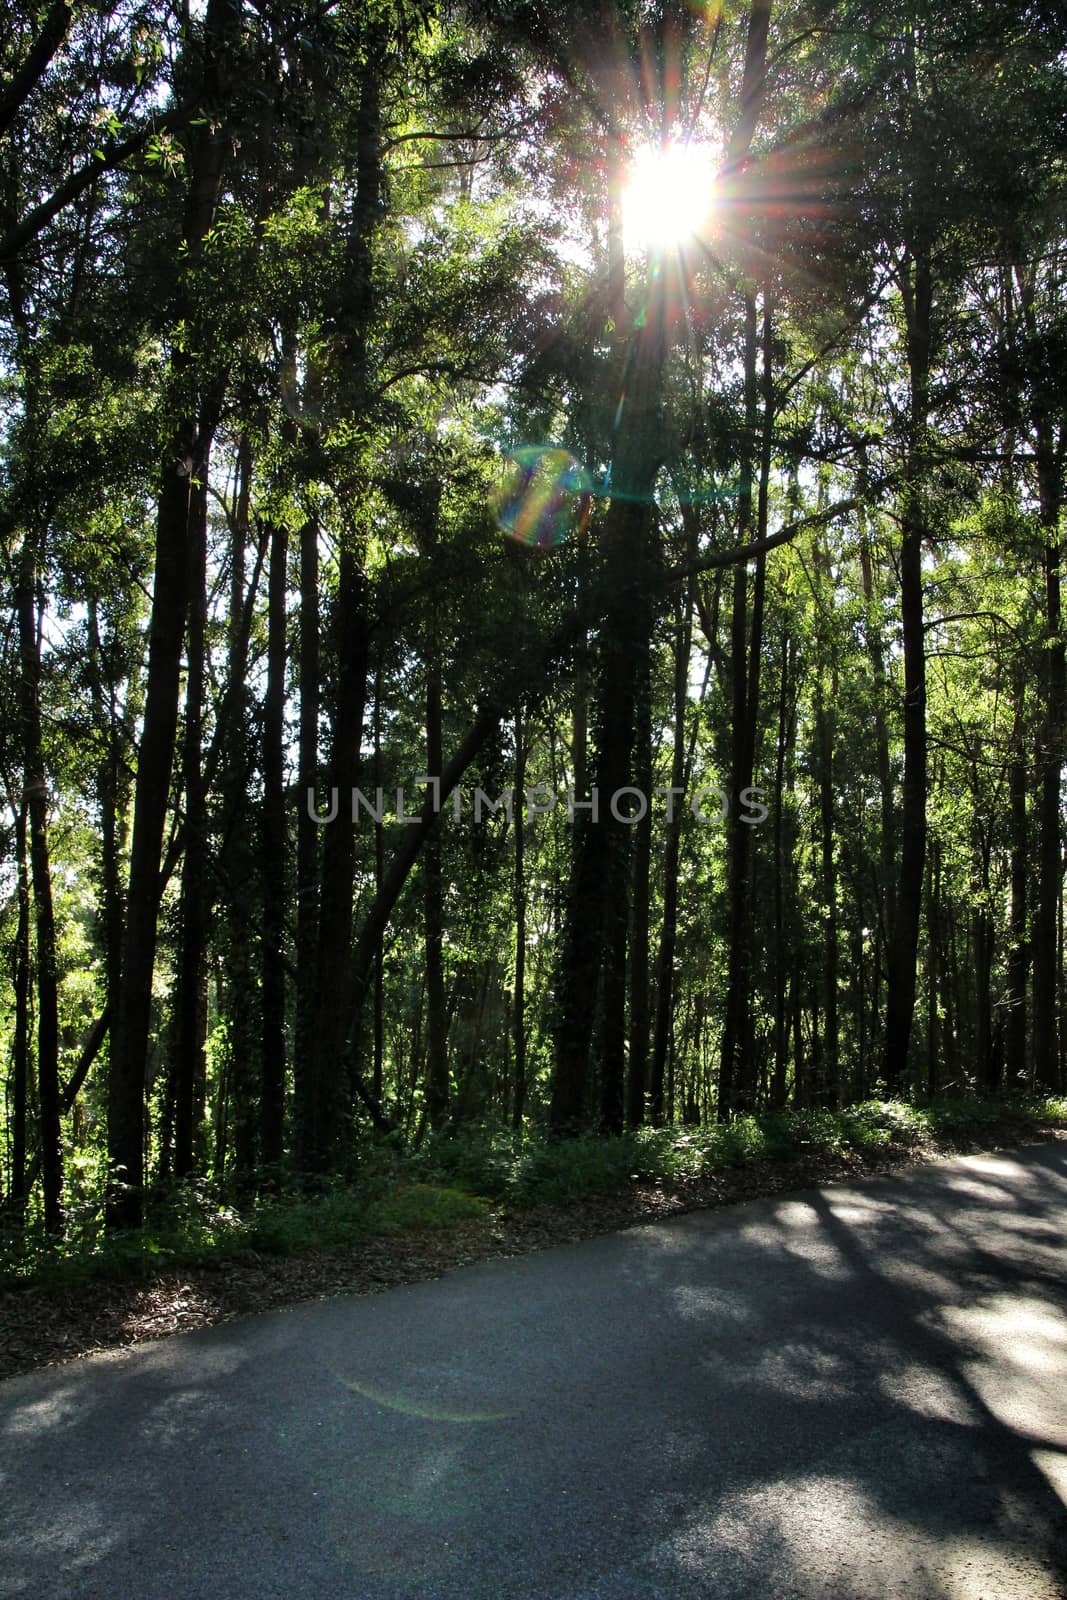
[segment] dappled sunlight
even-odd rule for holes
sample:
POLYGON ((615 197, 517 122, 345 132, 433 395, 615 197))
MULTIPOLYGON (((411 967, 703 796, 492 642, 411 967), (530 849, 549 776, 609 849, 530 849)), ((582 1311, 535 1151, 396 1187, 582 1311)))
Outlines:
POLYGON ((974 1354, 963 1362, 961 1367, 991 1413, 1005 1426, 1067 1450, 1067 1314, 1045 1300, 1001 1294, 971 1304, 943 1307, 938 1320, 952 1330, 953 1336, 974 1354))
POLYGON ((859 1197, 850 1196, 843 1199, 831 1198, 831 1208, 835 1217, 845 1225, 864 1224, 876 1219, 878 1214, 877 1208, 862 1203, 859 1197))
POLYGON ((977 1176, 972 1178, 960 1173, 953 1176, 948 1185, 955 1194, 962 1196, 968 1196, 987 1204, 991 1201, 990 1184, 977 1176))
POLYGON ((1049 1346, 1058 1347, 1061 1362, 1067 1367, 1067 1316, 1057 1308, 1041 1300, 999 1294, 973 1304, 945 1307, 941 1314, 944 1321, 971 1340, 995 1341, 1011 1361, 1029 1367, 1046 1368, 1051 1353, 1049 1346))
POLYGON ((775 1205, 774 1212, 774 1220, 780 1227, 809 1228, 812 1221, 813 1214, 811 1204, 805 1200, 798 1198, 788 1198, 775 1205))
POLYGON ((1025 1182, 1030 1175, 1027 1168, 1011 1158, 998 1155, 975 1155, 961 1158, 960 1164, 978 1173, 991 1177, 1000 1179, 1014 1186, 1025 1182))
POLYGON ((81 1420, 80 1388, 76 1381, 61 1382, 54 1391, 15 1405, 0 1423, 0 1435, 21 1436, 38 1438, 44 1433, 75 1424, 81 1420))
POLYGON ((975 1536, 954 1538, 941 1552, 933 1569, 946 1600, 998 1600, 1062 1600, 1061 1594, 1049 1577, 1047 1570, 1017 1552, 998 1549, 992 1537, 975 1536))
POLYGON ((902 1262, 887 1260, 881 1269, 887 1280, 934 1299, 951 1298, 958 1292, 958 1277, 946 1263, 943 1270, 932 1264, 918 1264, 914 1261, 902 1262))
POLYGON ((767 1348, 758 1360, 757 1373, 760 1380, 777 1388, 782 1393, 809 1399, 837 1400, 856 1387, 857 1376, 852 1365, 845 1356, 807 1342, 789 1339, 781 1344, 767 1348))
POLYGON ((853 1275, 849 1267, 832 1247, 828 1246, 825 1240, 816 1235, 805 1236, 795 1235, 787 1238, 781 1243, 786 1255, 804 1262, 822 1279, 834 1283, 842 1284, 848 1281, 853 1275))
POLYGON ((735 1324, 745 1324, 752 1320, 752 1310, 736 1298, 707 1287, 692 1285, 681 1285, 671 1290, 671 1305, 675 1314, 684 1319, 709 1319, 712 1325, 721 1325, 723 1321, 735 1324))
POLYGON ((1065 1507, 1067 1507, 1067 1448, 1063 1451, 1056 1451, 1048 1449, 1035 1449, 1031 1451, 1031 1458, 1042 1473, 1065 1507))
MULTIPOLYGON (((79 1504, 68 1496, 65 1500, 62 1521, 44 1519, 38 1527, 23 1530, 23 1538, 30 1546, 34 1555, 47 1569, 60 1562, 71 1577, 88 1577, 97 1566, 129 1538, 129 1524, 116 1520, 114 1509, 106 1500, 86 1500, 79 1504)), ((9 1572, 5 1574, 5 1592, 16 1595, 32 1595, 39 1592, 39 1582, 28 1572, 16 1575, 9 1572), (18 1585, 9 1589, 8 1584, 18 1585)))
POLYGON ((756 1595, 768 1571, 781 1574, 781 1594, 825 1597, 829 1600, 883 1600, 887 1596, 923 1600, 1056 1600, 1047 1569, 991 1528, 980 1535, 917 1527, 912 1519, 888 1514, 875 1498, 841 1475, 815 1472, 802 1478, 769 1483, 730 1500, 691 1522, 656 1552, 652 1570, 671 1565, 700 1586, 704 1596, 756 1595))
POLYGON ((221 1402, 219 1396, 202 1387, 195 1386, 171 1390, 160 1395, 152 1409, 142 1418, 137 1427, 137 1433, 150 1447, 159 1448, 170 1446, 179 1447, 187 1434, 190 1426, 202 1418, 210 1418, 216 1427, 222 1415, 226 1414, 228 1408, 221 1402))
POLYGON ((982 1420, 977 1408, 960 1391, 958 1384, 944 1374, 918 1363, 910 1363, 895 1370, 882 1372, 879 1376, 879 1388, 888 1402, 906 1407, 917 1415, 936 1422, 951 1422, 978 1427, 982 1420))
POLYGON ((741 1234, 746 1240, 765 1248, 771 1248, 804 1262, 822 1277, 830 1280, 843 1281, 850 1275, 838 1251, 822 1230, 812 1227, 813 1213, 811 1202, 800 1198, 790 1198, 775 1203, 769 1217, 762 1215, 755 1221, 742 1225, 741 1234))

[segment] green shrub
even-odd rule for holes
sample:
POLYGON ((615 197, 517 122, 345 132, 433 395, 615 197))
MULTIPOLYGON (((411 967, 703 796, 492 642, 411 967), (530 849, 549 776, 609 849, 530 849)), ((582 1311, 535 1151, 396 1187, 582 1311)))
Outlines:
POLYGON ((509 1129, 479 1125, 449 1131, 426 1142, 407 1162, 407 1171, 427 1182, 501 1199, 514 1190, 522 1162, 523 1138, 509 1129))
POLYGON ((490 1212, 490 1203, 486 1199, 455 1188, 439 1187, 426 1184, 415 1184, 404 1187, 374 1202, 365 1213, 366 1228, 374 1232, 393 1232, 407 1230, 442 1228, 459 1221, 483 1218, 490 1212))
POLYGON ((628 1135, 614 1138, 577 1138, 556 1141, 532 1148, 524 1157, 514 1187, 515 1198, 525 1204, 548 1203, 558 1204, 613 1192, 623 1187, 633 1178, 647 1175, 648 1161, 640 1159, 645 1152, 636 1137, 628 1135))

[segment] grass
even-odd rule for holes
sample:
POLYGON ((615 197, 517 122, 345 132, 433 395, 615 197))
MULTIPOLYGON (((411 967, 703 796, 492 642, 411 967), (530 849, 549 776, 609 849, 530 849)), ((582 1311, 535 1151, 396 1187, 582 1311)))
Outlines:
POLYGON ((611 1138, 578 1138, 551 1142, 482 1126, 430 1141, 413 1156, 377 1149, 365 1159, 356 1182, 328 1182, 317 1194, 288 1193, 243 1210, 219 1203, 204 1185, 179 1188, 160 1200, 144 1229, 118 1237, 103 1234, 97 1202, 88 1200, 73 1212, 65 1239, 50 1242, 33 1225, 23 1233, 0 1234, 0 1285, 35 1284, 58 1289, 100 1279, 152 1278, 164 1269, 217 1264, 267 1255, 282 1257, 351 1250, 370 1237, 429 1232, 488 1218, 494 1206, 520 1210, 539 1204, 567 1205, 623 1191, 635 1182, 668 1186, 761 1161, 786 1163, 814 1155, 873 1152, 980 1135, 1004 1122, 1033 1127, 1067 1124, 1067 1099, 1033 1097, 1008 1101, 959 1096, 938 1098, 923 1106, 873 1100, 841 1110, 794 1110, 738 1118, 729 1124, 698 1128, 644 1129, 611 1138))

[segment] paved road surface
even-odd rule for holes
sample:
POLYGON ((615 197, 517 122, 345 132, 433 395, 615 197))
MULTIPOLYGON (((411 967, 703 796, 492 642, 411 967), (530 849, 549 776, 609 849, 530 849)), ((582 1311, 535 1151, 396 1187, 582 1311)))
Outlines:
POLYGON ((896 1179, 826 1189, 688 1217, 524 1258, 465 1269, 437 1282, 304 1306, 0 1384, 0 1596, 72 1600, 730 1600, 1060 1600, 1067 1588, 1067 1144, 1008 1154, 957 1160, 896 1179))

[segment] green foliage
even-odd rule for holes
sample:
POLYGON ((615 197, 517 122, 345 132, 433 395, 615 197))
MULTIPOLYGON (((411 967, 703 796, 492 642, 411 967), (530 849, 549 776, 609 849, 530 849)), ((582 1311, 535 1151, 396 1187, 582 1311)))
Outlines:
POLYGON ((411 1171, 425 1180, 500 1199, 514 1194, 524 1166, 524 1141, 509 1130, 485 1124, 474 1124, 461 1127, 440 1138, 427 1141, 410 1159, 411 1171))
POLYGON ((372 1203, 365 1214, 366 1227, 379 1234, 408 1230, 438 1229, 454 1223, 485 1218, 489 1214, 490 1204, 487 1199, 453 1188, 443 1188, 425 1184, 415 1184, 403 1188, 372 1203))
POLYGON ((786 1163, 810 1156, 911 1148, 925 1139, 980 1137, 1005 1124, 1039 1127, 1067 1124, 1067 1098, 1031 1097, 1007 1101, 953 1096, 919 1108, 899 1101, 868 1101, 841 1111, 814 1109, 778 1112, 698 1129, 644 1129, 613 1138, 525 1139, 487 1125, 442 1138, 407 1158, 383 1147, 367 1158, 358 1183, 330 1182, 315 1194, 289 1193, 244 1209, 219 1203, 203 1184, 176 1185, 157 1202, 149 1222, 138 1232, 105 1236, 95 1202, 73 1212, 65 1241, 48 1241, 37 1226, 0 1234, 0 1286, 31 1283, 59 1289, 91 1281, 151 1278, 166 1270, 270 1255, 279 1257, 356 1250, 370 1237, 446 1229, 455 1224, 488 1219, 495 1203, 517 1211, 540 1205, 566 1206, 622 1192, 634 1184, 670 1187, 726 1170, 766 1162, 786 1163))
POLYGON ((623 1188, 631 1179, 649 1176, 650 1163, 642 1158, 646 1142, 637 1134, 610 1139, 582 1138, 563 1140, 533 1148, 523 1162, 513 1190, 516 1202, 530 1204, 560 1204, 611 1193, 623 1188))

